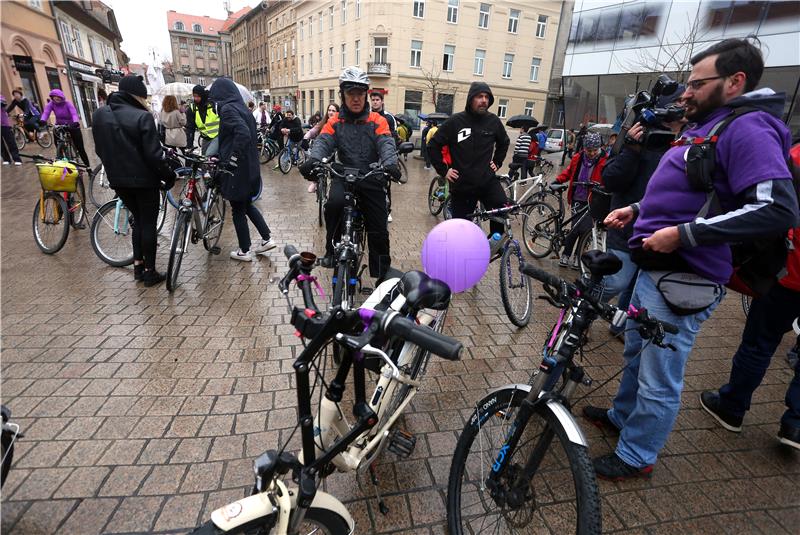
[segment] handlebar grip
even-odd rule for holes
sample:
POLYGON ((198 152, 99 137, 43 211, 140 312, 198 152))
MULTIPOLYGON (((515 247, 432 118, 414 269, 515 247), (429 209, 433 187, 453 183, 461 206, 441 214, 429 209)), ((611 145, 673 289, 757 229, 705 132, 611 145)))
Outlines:
POLYGON ((294 256, 299 254, 295 246, 294 246, 290 244, 286 244, 284 248, 284 255, 285 255, 287 259, 290 259, 294 256))
POLYGON ((677 334, 680 332, 679 331, 678 327, 668 322, 663 321, 659 320, 665 332, 672 334, 677 334))
POLYGON ((459 359, 460 352, 463 347, 462 343, 450 337, 437 332, 426 326, 418 325, 411 320, 395 315, 389 322, 385 329, 387 334, 400 337, 417 345, 423 349, 435 354, 445 359, 454 361, 459 359))
POLYGON ((557 288, 561 286, 562 280, 559 278, 547 272, 528 263, 523 263, 519 270, 526 275, 550 286, 557 288))

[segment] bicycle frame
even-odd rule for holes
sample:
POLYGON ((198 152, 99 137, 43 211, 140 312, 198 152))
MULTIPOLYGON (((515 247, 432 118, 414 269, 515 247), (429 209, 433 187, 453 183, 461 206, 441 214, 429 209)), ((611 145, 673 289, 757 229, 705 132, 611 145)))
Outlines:
POLYGON ((124 205, 121 199, 117 198, 114 216, 114 223, 113 227, 115 234, 127 234, 129 225, 129 210, 124 205), (122 220, 122 224, 120 224, 120 215, 123 215, 122 220))

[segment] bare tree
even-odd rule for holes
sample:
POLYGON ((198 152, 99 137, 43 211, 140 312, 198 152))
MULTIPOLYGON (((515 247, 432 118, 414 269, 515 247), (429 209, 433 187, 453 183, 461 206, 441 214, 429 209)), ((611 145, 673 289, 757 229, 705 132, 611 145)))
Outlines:
POLYGON ((423 78, 415 88, 421 89, 430 95, 430 102, 436 107, 438 100, 440 94, 452 95, 454 99, 457 91, 457 86, 453 84, 448 74, 441 69, 434 60, 431 64, 431 68, 427 70, 424 66, 420 69, 423 78))

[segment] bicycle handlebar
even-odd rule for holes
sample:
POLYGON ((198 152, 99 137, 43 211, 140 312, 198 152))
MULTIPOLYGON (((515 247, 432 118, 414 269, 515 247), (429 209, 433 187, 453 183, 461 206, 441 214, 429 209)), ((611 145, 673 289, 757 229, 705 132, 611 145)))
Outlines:
POLYGON ((458 360, 463 347, 462 343, 450 337, 440 333, 426 326, 419 325, 409 319, 405 318, 394 312, 379 312, 378 317, 383 316, 383 329, 386 334, 410 341, 423 349, 451 361, 458 360))
MULTIPOLYGON (((378 166, 363 175, 359 169, 357 174, 345 172, 338 172, 331 163, 321 162, 316 166, 317 173, 323 170, 326 170, 336 177, 341 179, 345 179, 349 176, 354 176, 360 180, 364 180, 376 176, 388 174, 383 166, 378 166)), ((345 168, 346 171, 349 168, 345 168)), ((351 170, 356 168, 350 168, 351 170)))

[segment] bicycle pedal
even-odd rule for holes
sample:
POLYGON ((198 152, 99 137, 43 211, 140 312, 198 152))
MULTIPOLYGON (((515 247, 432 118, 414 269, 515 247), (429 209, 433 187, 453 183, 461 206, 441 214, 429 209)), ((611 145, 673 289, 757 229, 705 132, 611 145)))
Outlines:
POLYGON ((404 459, 409 457, 414 451, 417 440, 416 436, 400 429, 395 429, 390 434, 389 439, 388 450, 394 453, 404 459))
POLYGON ((219 246, 215 246, 211 248, 209 252, 214 255, 218 255, 221 253, 221 249, 219 246))

